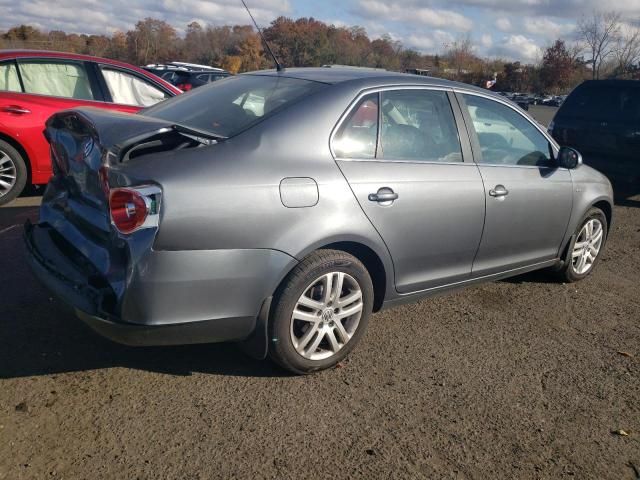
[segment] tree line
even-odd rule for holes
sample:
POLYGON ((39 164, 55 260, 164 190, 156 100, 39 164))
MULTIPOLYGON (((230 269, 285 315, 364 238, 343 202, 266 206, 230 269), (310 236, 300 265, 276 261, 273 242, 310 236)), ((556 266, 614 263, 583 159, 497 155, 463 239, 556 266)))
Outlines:
MULTIPOLYGON (((380 68, 397 71, 412 69, 428 70, 432 75, 484 86, 488 80, 495 80, 494 89, 505 91, 526 91, 556 94, 565 93, 587 78, 602 78, 612 76, 632 78, 638 75, 640 56, 640 32, 622 22, 621 15, 614 13, 595 13, 578 21, 576 31, 579 39, 571 45, 560 39, 543 50, 540 60, 532 64, 480 57, 470 37, 460 37, 439 54, 426 54, 404 46, 387 35, 372 40, 361 26, 346 27, 331 25, 312 18, 277 18, 264 30, 264 34, 282 64, 286 66, 320 66, 326 64, 339 64, 380 68)), ((55 30, 45 32, 28 25, 20 25, 0 33, 0 48, 31 48, 67 51, 111 58, 139 65, 177 60, 223 67, 234 73, 273 67, 273 61, 266 54, 261 39, 253 27, 246 25, 224 26, 204 26, 196 22, 189 23, 182 36, 171 24, 157 19, 147 18, 137 22, 134 29, 125 32, 117 31, 110 35, 85 35, 55 30)))

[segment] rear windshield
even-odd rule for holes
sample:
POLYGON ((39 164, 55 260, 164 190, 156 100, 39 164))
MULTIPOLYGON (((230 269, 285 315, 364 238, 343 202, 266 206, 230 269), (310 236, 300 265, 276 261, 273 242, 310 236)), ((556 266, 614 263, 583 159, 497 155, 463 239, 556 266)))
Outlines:
POLYGON ((286 108, 300 99, 326 87, 326 84, 304 80, 283 77, 252 75, 241 75, 230 77, 196 89, 186 94, 182 94, 140 112, 144 115, 171 121, 195 129, 223 137, 230 137, 237 134, 276 112, 286 108))
POLYGON ((640 88, 634 88, 626 86, 598 85, 592 84, 576 88, 566 100, 561 109, 562 115, 575 116, 590 120, 612 120, 635 121, 640 120, 640 88))

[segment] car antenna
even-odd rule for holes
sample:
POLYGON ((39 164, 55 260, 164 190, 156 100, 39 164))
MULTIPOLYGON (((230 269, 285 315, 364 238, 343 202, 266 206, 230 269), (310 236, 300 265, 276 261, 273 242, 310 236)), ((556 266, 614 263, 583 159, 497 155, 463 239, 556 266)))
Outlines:
POLYGON ((277 58, 273 52, 269 44, 265 38, 262 31, 251 13, 244 0, 241 0, 242 3, 252 20, 266 48, 270 55, 273 59, 275 63, 277 72, 284 70, 284 68, 279 62, 277 58))

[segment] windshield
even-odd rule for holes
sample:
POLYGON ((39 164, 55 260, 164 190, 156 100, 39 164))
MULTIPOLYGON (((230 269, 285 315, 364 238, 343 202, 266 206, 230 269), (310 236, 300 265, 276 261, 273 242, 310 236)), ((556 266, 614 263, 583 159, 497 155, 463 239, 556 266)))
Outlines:
POLYGON ((186 94, 182 94, 142 111, 142 115, 168 120, 187 127, 222 137, 231 137, 299 100, 327 86, 326 84, 304 80, 276 76, 240 75, 230 77, 200 88, 186 94))

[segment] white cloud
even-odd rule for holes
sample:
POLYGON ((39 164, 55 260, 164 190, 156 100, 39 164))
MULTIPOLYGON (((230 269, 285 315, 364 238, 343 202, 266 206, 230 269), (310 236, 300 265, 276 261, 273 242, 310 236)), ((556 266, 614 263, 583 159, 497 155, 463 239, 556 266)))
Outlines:
POLYGON ((498 18, 495 22, 496 27, 500 30, 506 32, 510 31, 512 27, 509 19, 505 17, 500 17, 502 18, 498 18))
POLYGON ((408 47, 412 48, 424 53, 431 53, 440 52, 446 49, 446 46, 454 42, 456 38, 451 33, 441 30, 435 30, 426 34, 412 34, 403 40, 403 44, 408 47))
POLYGON ((465 16, 451 10, 443 9, 435 9, 427 7, 415 7, 413 8, 396 3, 392 4, 377 0, 360 0, 359 4, 362 10, 367 16, 376 18, 380 20, 388 20, 398 22, 403 22, 438 28, 446 28, 461 31, 469 31, 473 26, 473 22, 465 16))
MULTIPOLYGON (((149 17, 165 20, 180 30, 196 17, 211 25, 238 24, 247 24, 252 23, 240 1, 234 0, 162 0, 155 2, 148 0, 140 0, 133 2, 126 0, 112 0, 105 2, 98 0, 58 0, 53 4, 47 0, 25 0, 18 2, 11 0, 0 0, 0 29, 5 29, 23 23, 38 26, 46 30, 62 29, 69 32, 86 33, 109 33, 118 29, 123 30, 132 29, 136 21, 149 17)), ((292 9, 290 0, 262 0, 250 9, 260 25, 267 25, 279 15, 290 15, 292 9)))
POLYGON ((490 48, 493 44, 493 40, 490 34, 484 34, 480 36, 480 41, 481 45, 485 48, 490 48))
POLYGON ((574 31, 576 25, 570 24, 562 24, 545 17, 538 17, 536 18, 529 18, 524 21, 524 28, 528 33, 540 36, 552 40, 569 35, 574 31))
POLYGON ((508 35, 494 45, 489 51, 490 54, 496 57, 504 58, 510 60, 518 60, 528 64, 537 61, 541 55, 541 50, 536 41, 523 35, 517 34, 515 35, 508 35))

